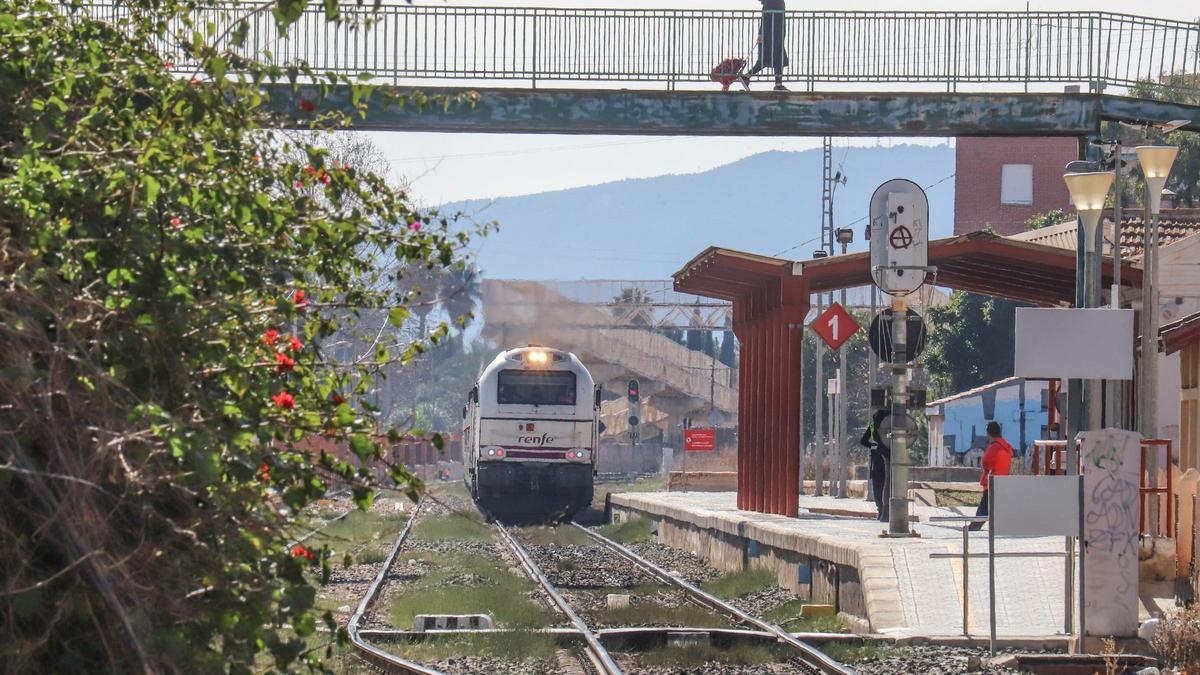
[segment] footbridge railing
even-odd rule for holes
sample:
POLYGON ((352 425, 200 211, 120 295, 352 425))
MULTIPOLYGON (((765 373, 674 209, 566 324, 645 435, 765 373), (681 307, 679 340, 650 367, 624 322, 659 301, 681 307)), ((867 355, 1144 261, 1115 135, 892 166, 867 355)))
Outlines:
MULTIPOLYGON (((340 5, 341 23, 329 23, 319 2, 306 8, 283 38, 270 12, 251 13, 248 3, 198 10, 199 27, 211 23, 217 36, 236 21, 246 19, 245 42, 237 51, 250 55, 270 54, 276 60, 304 59, 317 70, 351 74, 366 73, 381 81, 399 84, 422 80, 441 80, 440 84, 488 83, 513 87, 607 82, 659 84, 670 88, 709 81, 714 65, 731 56, 754 62, 762 18, 758 11, 476 7, 386 4, 378 8, 340 5)), ((1094 88, 1128 88, 1148 81, 1200 92, 1200 23, 1100 12, 918 12, 791 11, 772 15, 767 20, 783 22, 783 46, 789 60, 782 77, 807 89, 846 88, 865 83, 899 83, 944 90, 1045 90, 1072 83, 1094 88)), ((97 0, 88 4, 93 15, 117 19, 125 11, 120 4, 97 0)), ((177 63, 187 63, 186 54, 174 54, 177 63)), ((779 34, 767 25, 768 37, 779 34)))

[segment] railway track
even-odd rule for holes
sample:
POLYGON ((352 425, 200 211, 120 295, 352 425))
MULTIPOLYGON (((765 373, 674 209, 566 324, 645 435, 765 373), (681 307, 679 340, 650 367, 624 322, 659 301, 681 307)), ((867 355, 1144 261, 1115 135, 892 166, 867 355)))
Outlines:
POLYGON ((775 625, 744 612, 735 606, 695 586, 682 578, 663 569, 617 542, 573 522, 572 526, 608 548, 624 559, 636 565, 662 581, 681 589, 692 599, 715 610, 729 615, 734 621, 771 634, 782 643, 794 649, 804 663, 818 672, 834 675, 854 675, 854 671, 833 659, 819 649, 796 638, 790 633, 775 625))
MULTIPOLYGON (((784 630, 747 613, 654 564, 620 544, 579 525, 532 529, 510 528, 496 521, 490 526, 496 540, 524 572, 535 583, 541 596, 564 620, 551 627, 524 631, 575 643, 579 648, 560 651, 560 657, 580 666, 564 666, 564 671, 608 675, 643 670, 633 663, 631 652, 647 645, 661 646, 681 636, 727 646, 743 642, 768 647, 777 658, 770 673, 828 673, 850 675, 855 672, 784 630), (710 612, 721 619, 706 618, 702 627, 681 627, 675 617, 646 620, 650 625, 617 625, 598 614, 594 593, 601 586, 609 586, 622 583, 639 592, 638 601, 647 602, 645 595, 664 600, 675 609, 685 602, 695 611, 677 616, 695 616, 698 611, 710 612), (522 541, 539 537, 570 536, 604 553, 584 556, 596 562, 595 574, 625 576, 622 582, 572 582, 572 575, 589 574, 588 570, 576 568, 577 560, 556 561, 545 556, 556 547, 531 544, 533 554, 522 541), (634 573, 646 578, 638 581, 629 579, 634 573)), ((383 641, 413 639, 415 631, 379 628, 378 619, 363 623, 368 615, 383 593, 398 555, 407 545, 419 546, 422 538, 409 542, 415 524, 432 510, 426 497, 416 506, 347 624, 351 643, 358 656, 383 671, 435 675, 442 671, 387 650, 383 641)), ((480 637, 514 633, 509 628, 426 631, 426 638, 480 637)))

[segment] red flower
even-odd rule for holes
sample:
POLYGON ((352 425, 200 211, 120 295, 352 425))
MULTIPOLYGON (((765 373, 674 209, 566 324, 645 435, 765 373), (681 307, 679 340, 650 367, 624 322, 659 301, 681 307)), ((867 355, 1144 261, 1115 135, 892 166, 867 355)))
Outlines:
POLYGON ((290 410, 294 408, 295 404, 295 401, 293 396, 285 390, 284 390, 271 397, 278 407, 290 410))
POLYGON ((298 107, 305 111, 309 113, 315 112, 316 108, 315 104, 313 102, 306 99, 301 99, 298 104, 298 107))
POLYGON ((180 217, 176 216, 171 219, 170 224, 175 227, 180 227, 181 225, 181 221, 180 217))
POLYGON ((293 336, 288 336, 288 346, 291 351, 299 351, 303 349, 303 344, 297 337, 293 336))
POLYGON ((301 544, 297 544, 291 551, 292 557, 304 557, 309 560, 313 560, 314 556, 312 553, 301 544))
POLYGON ((298 180, 296 181, 295 182, 294 187, 298 189, 303 187, 302 181, 298 180))
POLYGON ((298 310, 302 310, 306 307, 308 303, 303 290, 297 290, 294 295, 293 299, 295 306, 298 310))
POLYGON ((293 371, 296 363, 293 359, 281 353, 275 353, 275 360, 277 364, 277 372, 280 374, 293 371))
POLYGON ((192 76, 190 82, 190 84, 194 86, 198 84, 199 84, 200 80, 197 76, 192 76))
POLYGON ((311 165, 309 165, 305 167, 305 172, 310 175, 316 175, 317 171, 311 165))
POLYGON ((409 223, 408 229, 412 232, 421 232, 422 224, 419 220, 415 220, 409 223))
POLYGON ((275 329, 268 329, 260 340, 267 346, 274 346, 278 340, 280 335, 279 331, 275 329))
POLYGON ((174 64, 170 61, 164 61, 163 64, 164 69, 169 69, 173 68, 174 64))
POLYGON ((330 175, 322 171, 320 178, 319 177, 320 182, 327 186, 331 184, 331 179, 330 175))
POLYGON ((264 482, 270 482, 270 478, 269 467, 264 463, 260 468, 258 473, 260 479, 264 482))
POLYGON ((333 393, 330 398, 333 403, 339 405, 345 403, 345 399, 341 395, 337 393, 333 393))

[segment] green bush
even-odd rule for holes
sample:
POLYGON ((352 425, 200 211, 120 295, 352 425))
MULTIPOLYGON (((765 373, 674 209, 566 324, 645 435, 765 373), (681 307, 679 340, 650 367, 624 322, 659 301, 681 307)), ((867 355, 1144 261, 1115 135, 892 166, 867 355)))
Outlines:
MULTIPOLYGON (((0 7, 0 302, 0 555, 5 620, 0 629, 0 661, 9 672, 246 672, 265 651, 279 670, 319 663, 320 653, 304 651, 320 620, 335 632, 332 614, 316 615, 312 579, 331 573, 327 551, 287 547, 295 513, 325 494, 330 477, 350 485, 360 508, 371 504, 375 482, 369 471, 315 451, 301 442, 316 433, 348 446, 364 463, 382 461, 369 393, 378 368, 410 359, 423 345, 401 354, 377 347, 369 364, 332 363, 331 337, 369 318, 371 330, 404 324, 410 295, 398 289, 394 271, 459 266, 466 236, 435 212, 420 212, 379 176, 319 145, 320 135, 282 129, 332 130, 349 118, 321 111, 320 88, 264 90, 265 82, 318 78, 301 64, 264 64, 242 49, 238 20, 247 12, 272 11, 284 33, 304 2, 228 6, 194 23, 187 11, 217 0, 133 0, 116 4, 122 17, 101 23, 74 2, 7 0, 0 7), (170 63, 186 53, 199 60, 195 74, 170 63)), ((321 74, 322 83, 349 89, 360 105, 366 92, 344 78, 321 74)), ((414 495, 420 486, 405 469, 392 466, 389 476, 414 495)))

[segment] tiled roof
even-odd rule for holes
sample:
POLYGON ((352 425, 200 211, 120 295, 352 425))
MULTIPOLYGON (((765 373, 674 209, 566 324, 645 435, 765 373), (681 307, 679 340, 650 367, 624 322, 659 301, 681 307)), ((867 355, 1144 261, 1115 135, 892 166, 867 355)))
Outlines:
MULTIPOLYGON (((1159 231, 1160 245, 1165 246, 1200 232, 1200 209, 1182 209, 1164 209, 1161 214, 1159 231)), ((1069 221, 1009 236, 1014 239, 1072 250, 1076 248, 1075 221, 1069 221)), ((1127 259, 1141 256, 1144 222, 1142 209, 1125 209, 1122 215, 1121 237, 1122 257, 1127 259)), ((1106 238, 1112 239, 1112 209, 1105 211, 1104 218, 1106 238)), ((1109 254, 1109 246, 1105 245, 1105 255, 1109 254)))
MULTIPOLYGON (((1200 232, 1200 209, 1184 209, 1165 209, 1160 213, 1159 230, 1159 242, 1164 246, 1200 232)), ((1143 211, 1127 210, 1123 213, 1121 235, 1122 255, 1126 257, 1140 257, 1142 253, 1142 245, 1144 222, 1143 211)), ((1105 214, 1111 218, 1111 210, 1105 214)))

